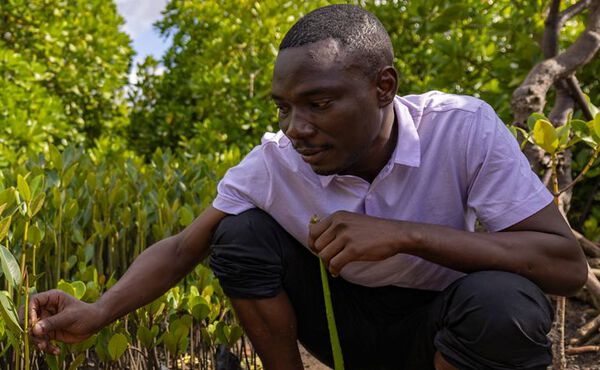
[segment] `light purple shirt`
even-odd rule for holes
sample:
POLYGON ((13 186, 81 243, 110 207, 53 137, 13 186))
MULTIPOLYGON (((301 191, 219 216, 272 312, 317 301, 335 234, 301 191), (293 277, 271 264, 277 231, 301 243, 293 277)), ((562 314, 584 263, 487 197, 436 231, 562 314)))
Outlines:
MULTIPOLYGON (((551 195, 530 168, 516 141, 489 105, 478 99, 435 92, 395 98, 394 107, 399 126, 397 145, 389 161, 372 183, 355 176, 343 175, 319 176, 305 163, 282 132, 265 134, 260 145, 253 149, 239 164, 228 171, 218 186, 218 194, 213 203, 214 207, 228 214, 237 214, 256 206, 268 213, 303 245, 307 245, 309 219, 315 214, 323 218, 340 209, 383 218, 441 225, 461 230, 473 231, 476 218, 490 231, 502 230, 534 214, 552 201, 551 195)), ((367 286, 391 285, 440 291, 464 274, 411 255, 398 254, 385 260, 376 262, 351 262, 340 273, 348 281, 367 286)))

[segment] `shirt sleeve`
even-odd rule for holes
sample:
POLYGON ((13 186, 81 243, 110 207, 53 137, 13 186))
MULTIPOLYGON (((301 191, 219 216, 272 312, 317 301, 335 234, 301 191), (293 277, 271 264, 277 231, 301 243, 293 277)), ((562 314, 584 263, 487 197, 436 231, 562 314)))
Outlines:
POLYGON ((498 231, 511 226, 534 214, 549 204, 554 199, 550 193, 532 170, 526 157, 521 151, 517 142, 510 132, 488 104, 483 103, 475 115, 469 131, 466 154, 467 171, 469 182, 467 202, 468 207, 473 209, 480 222, 490 231, 498 231))
POLYGON ((265 163, 263 147, 259 146, 253 150, 237 165, 229 169, 217 186, 217 195, 212 204, 214 208, 226 213, 236 215, 249 209, 254 208, 263 208, 270 188, 270 174, 265 163))

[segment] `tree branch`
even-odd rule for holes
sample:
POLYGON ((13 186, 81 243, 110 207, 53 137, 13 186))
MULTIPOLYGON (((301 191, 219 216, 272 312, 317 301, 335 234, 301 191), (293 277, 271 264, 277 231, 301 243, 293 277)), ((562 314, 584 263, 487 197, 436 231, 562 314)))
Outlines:
POLYGON ((552 1, 548 15, 545 21, 545 26, 542 43, 542 49, 545 59, 552 58, 558 54, 558 43, 560 27, 559 22, 559 11, 561 0, 552 0, 552 1))
POLYGON ((559 79, 567 76, 573 74, 576 69, 589 62, 600 48, 600 0, 595 0, 592 12, 588 18, 588 23, 586 28, 572 45, 563 52, 552 58, 543 61, 534 66, 522 84, 514 91, 511 103, 516 122, 524 122, 532 112, 541 112, 546 104, 546 94, 551 85, 559 79))
POLYGON ((593 257, 600 257, 600 247, 595 243, 591 241, 584 236, 580 233, 575 230, 572 230, 573 233, 582 248, 582 249, 586 255, 593 257))
POLYGON ((592 0, 582 0, 572 5, 558 14, 558 28, 562 28, 567 21, 576 15, 580 13, 591 5, 592 0))
POLYGON ((567 84, 569 87, 571 94, 573 98, 577 103, 584 114, 586 120, 590 120, 594 119, 594 117, 585 98, 584 94, 581 89, 577 80, 573 74, 566 79, 567 84))

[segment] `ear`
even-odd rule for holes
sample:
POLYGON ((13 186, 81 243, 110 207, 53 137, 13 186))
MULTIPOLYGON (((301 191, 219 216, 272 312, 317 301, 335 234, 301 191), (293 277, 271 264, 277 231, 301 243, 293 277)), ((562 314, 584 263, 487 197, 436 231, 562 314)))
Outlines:
POLYGON ((377 75, 377 95, 379 102, 379 106, 382 107, 386 106, 393 102, 397 91, 398 84, 398 80, 397 73, 394 67, 390 66, 386 66, 379 71, 377 75))

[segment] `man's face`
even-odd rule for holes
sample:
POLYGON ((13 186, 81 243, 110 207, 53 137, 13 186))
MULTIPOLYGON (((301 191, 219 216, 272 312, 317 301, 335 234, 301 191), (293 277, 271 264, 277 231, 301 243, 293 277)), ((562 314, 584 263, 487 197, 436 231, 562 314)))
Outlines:
POLYGON ((378 101, 376 84, 355 66, 351 67, 353 60, 335 40, 329 39, 306 45, 282 50, 276 60, 272 85, 272 96, 279 109, 279 124, 282 131, 291 141, 295 149, 317 174, 324 175, 337 174, 357 174, 367 172, 373 164, 369 162, 370 153, 382 130, 383 113, 378 101))

